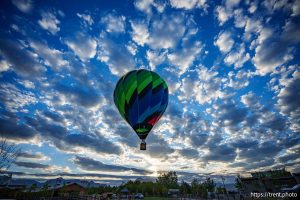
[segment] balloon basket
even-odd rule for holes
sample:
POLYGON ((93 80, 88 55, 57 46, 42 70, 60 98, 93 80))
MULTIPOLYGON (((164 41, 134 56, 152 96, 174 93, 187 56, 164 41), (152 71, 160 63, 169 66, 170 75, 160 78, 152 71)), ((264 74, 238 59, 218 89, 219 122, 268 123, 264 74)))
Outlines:
POLYGON ((141 142, 140 146, 140 150, 146 150, 146 142, 142 141, 144 142, 141 142))

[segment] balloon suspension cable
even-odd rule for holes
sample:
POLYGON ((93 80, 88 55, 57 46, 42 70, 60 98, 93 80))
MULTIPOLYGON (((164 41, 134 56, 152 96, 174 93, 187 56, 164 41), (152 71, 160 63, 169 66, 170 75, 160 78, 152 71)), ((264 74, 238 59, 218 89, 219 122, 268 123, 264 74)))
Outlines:
POLYGON ((140 150, 146 150, 146 143, 144 139, 142 139, 140 146, 140 150))

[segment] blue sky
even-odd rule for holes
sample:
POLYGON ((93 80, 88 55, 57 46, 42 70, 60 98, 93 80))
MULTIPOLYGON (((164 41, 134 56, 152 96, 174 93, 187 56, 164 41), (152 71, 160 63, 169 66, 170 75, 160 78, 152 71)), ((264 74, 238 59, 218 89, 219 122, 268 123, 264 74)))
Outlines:
POLYGON ((23 152, 11 169, 16 177, 51 178, 58 176, 92 179, 104 183, 116 183, 142 176, 156 176, 159 170, 176 170, 182 178, 228 175, 245 174, 250 171, 285 167, 292 171, 299 171, 300 90, 299 53, 300 31, 300 1, 279 0, 251 1, 230 0, 218 1, 192 0, 182 1, 177 0, 163 1, 150 0, 132 1, 49 1, 13 0, 1 2, 0 15, 1 19, 0 42, 0 127, 1 135, 19 146, 23 152), (139 140, 132 129, 122 119, 113 103, 113 91, 118 79, 128 71, 142 68, 153 70, 166 80, 169 87, 169 105, 164 115, 147 137, 147 151, 139 151, 139 140))

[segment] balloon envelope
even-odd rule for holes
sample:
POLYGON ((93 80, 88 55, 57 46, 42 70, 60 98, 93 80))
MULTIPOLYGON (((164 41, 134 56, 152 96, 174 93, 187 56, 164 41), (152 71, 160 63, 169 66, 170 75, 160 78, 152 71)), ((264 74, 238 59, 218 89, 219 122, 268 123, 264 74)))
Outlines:
POLYGON ((152 128, 155 124, 160 118, 166 109, 168 102, 168 87, 166 83, 157 73, 142 69, 140 70, 135 70, 131 71, 120 78, 118 82, 114 91, 114 102, 119 111, 121 115, 130 125, 141 139, 145 139, 152 128))

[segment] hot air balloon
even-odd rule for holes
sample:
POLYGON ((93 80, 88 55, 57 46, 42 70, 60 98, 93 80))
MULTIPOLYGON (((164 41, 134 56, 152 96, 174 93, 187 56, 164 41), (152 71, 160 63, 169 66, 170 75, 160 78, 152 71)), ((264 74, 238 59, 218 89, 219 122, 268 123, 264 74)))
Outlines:
POLYGON ((121 77, 116 86, 114 92, 114 102, 119 111, 121 115, 128 123, 133 129, 142 141, 140 145, 140 150, 146 150, 146 144, 145 140, 152 128, 161 117, 167 107, 168 103, 168 87, 165 81, 155 72, 143 69, 131 71, 121 77))

